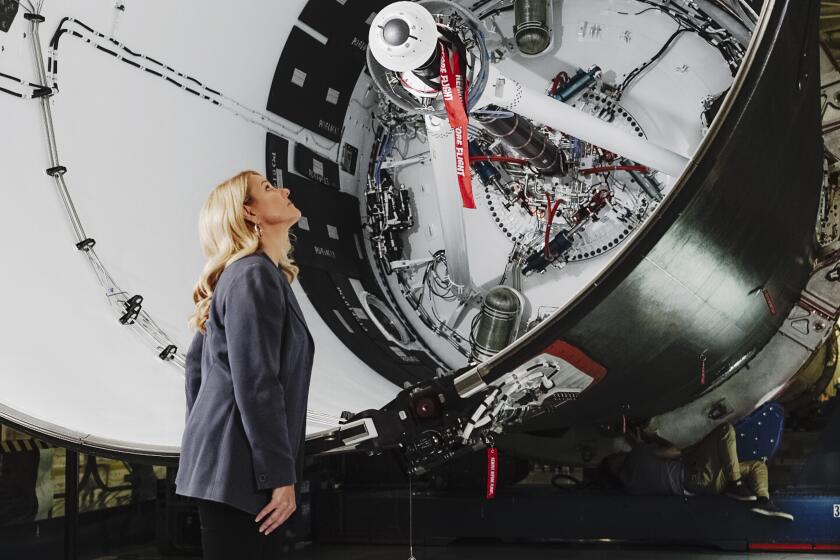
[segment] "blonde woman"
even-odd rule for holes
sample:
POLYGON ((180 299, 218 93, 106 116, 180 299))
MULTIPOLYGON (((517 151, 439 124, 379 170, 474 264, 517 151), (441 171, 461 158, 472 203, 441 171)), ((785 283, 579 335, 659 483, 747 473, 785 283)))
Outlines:
POLYGON ((290 258, 291 244, 289 230, 302 215, 289 199, 289 189, 274 187, 262 174, 247 170, 216 186, 205 202, 199 218, 200 240, 207 261, 193 294, 196 310, 189 323, 197 331, 186 354, 187 414, 176 481, 177 494, 197 499, 205 559, 274 557, 279 549, 279 531, 275 531, 295 511, 298 500, 297 484, 301 479, 307 405, 314 344, 291 287, 299 269, 290 258))

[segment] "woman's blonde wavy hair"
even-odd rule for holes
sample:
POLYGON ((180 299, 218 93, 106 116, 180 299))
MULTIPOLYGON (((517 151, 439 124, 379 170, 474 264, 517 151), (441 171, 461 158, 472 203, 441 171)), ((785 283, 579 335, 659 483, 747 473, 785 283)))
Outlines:
MULTIPOLYGON (((207 259, 200 277, 193 290, 193 300, 195 304, 195 312, 187 321, 191 328, 205 332, 205 324, 208 318, 213 292, 221 274, 230 264, 257 251, 260 246, 259 238, 253 228, 249 226, 244 216, 243 205, 249 203, 251 199, 248 189, 248 176, 262 174, 256 171, 245 170, 220 184, 211 191, 200 212, 199 223, 199 234, 202 251, 207 259)), ((290 257, 293 250, 294 233, 289 232, 289 244, 285 253, 280 256, 279 266, 291 284, 297 277, 299 268, 290 257)))

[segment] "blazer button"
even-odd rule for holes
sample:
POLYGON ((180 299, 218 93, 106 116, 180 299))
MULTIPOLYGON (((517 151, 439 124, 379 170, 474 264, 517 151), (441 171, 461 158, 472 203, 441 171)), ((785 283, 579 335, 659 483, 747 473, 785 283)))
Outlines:
POLYGON ((265 479, 265 475, 261 474, 260 476, 259 474, 259 479, 260 481, 264 481, 265 479))

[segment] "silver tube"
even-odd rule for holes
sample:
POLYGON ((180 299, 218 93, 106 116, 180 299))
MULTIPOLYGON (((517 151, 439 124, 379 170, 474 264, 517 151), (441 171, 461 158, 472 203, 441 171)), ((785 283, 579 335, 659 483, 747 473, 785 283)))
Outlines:
POLYGON ((88 239, 81 222, 62 176, 55 177, 55 179, 59 194, 63 203, 77 237, 77 242, 88 239))
POLYGON ((49 103, 49 96, 44 96, 41 100, 42 115, 43 117, 48 144, 51 166, 55 166, 59 165, 59 158, 56 140, 55 139, 54 126, 49 103))
MULTIPOLYGON (((58 155, 54 136, 51 112, 49 105, 49 96, 40 97, 40 102, 47 138, 51 167, 58 165, 58 155)), ((47 78, 40 44, 40 40, 38 27, 39 23, 37 20, 31 20, 31 35, 34 55, 36 64, 36 68, 40 84, 46 86, 47 78)))
POLYGON ((41 86, 46 84, 47 79, 41 48, 38 27, 39 22, 35 20, 31 20, 31 32, 33 39, 33 44, 37 70, 41 86))
POLYGON ((483 300, 477 322, 471 330, 473 345, 471 351, 471 359, 478 361, 483 361, 499 352, 509 344, 516 336, 522 313, 522 308, 519 297, 512 288, 505 286, 496 286, 487 292, 483 300))
POLYGON ((550 44, 552 36, 551 25, 549 21, 550 12, 548 0, 515 0, 514 6, 515 12, 515 21, 514 32, 517 45, 521 52, 530 55, 536 55, 546 50, 550 44))
MULTIPOLYGON (((545 134, 538 130, 533 123, 515 113, 508 117, 490 116, 483 116, 477 112, 476 119, 483 127, 489 133, 530 162, 537 170, 546 175, 565 175, 567 170, 566 160, 562 151, 547 138, 545 134)), ((503 111, 498 107, 490 105, 486 108, 491 111, 503 111)))
POLYGON ((733 9, 750 32, 751 34, 755 27, 755 21, 757 20, 757 16, 747 4, 742 0, 729 0, 729 6, 733 9), (746 5, 748 9, 744 9, 746 5), (749 9, 749 12, 746 10, 749 9))
POLYGON ((461 398, 467 398, 486 388, 487 386, 477 368, 475 368, 457 377, 453 382, 454 388, 461 398))
POLYGON ((706 13, 733 35, 734 38, 745 48, 747 47, 751 38, 750 30, 746 26, 746 24, 735 18, 708 0, 694 0, 699 8, 706 13))
MULTIPOLYGON (((48 147, 51 167, 59 166, 59 158, 50 103, 50 96, 45 96, 40 99, 41 109, 48 147)), ((87 238, 80 219, 70 196, 69 191, 62 175, 58 174, 54 178, 62 202, 69 217, 77 238, 77 243, 87 238)), ((46 84, 46 71, 40 41, 38 22, 34 19, 31 23, 31 34, 37 70, 41 85, 46 84)))
POLYGON ((658 202, 662 200, 663 196, 659 189, 649 177, 636 171, 628 171, 632 179, 643 191, 651 199, 658 202))

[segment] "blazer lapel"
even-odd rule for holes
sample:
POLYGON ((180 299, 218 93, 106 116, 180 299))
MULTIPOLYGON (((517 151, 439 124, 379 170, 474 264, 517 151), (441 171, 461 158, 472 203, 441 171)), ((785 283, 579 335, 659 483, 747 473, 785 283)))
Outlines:
POLYGON ((310 342, 314 344, 314 341, 306 323, 302 310, 300 308, 295 295, 294 295, 292 287, 286 281, 284 275, 284 282, 286 282, 285 288, 288 292, 286 300, 290 305, 289 305, 297 316, 303 326, 309 337, 310 342))
POLYGON ((300 320, 305 324, 306 323, 301 309, 293 293, 290 285, 287 290, 290 292, 287 296, 286 300, 290 305, 290 306, 297 315, 300 320))
POLYGON ((258 250, 257 254, 267 259, 274 266, 281 278, 284 289, 288 289, 288 293, 286 299, 291 305, 290 306, 298 317, 309 337, 311 343, 314 345, 314 340, 312 337, 305 320, 304 316, 291 287, 285 275, 264 252, 258 250))

